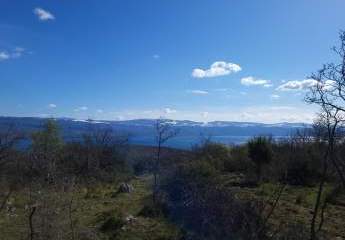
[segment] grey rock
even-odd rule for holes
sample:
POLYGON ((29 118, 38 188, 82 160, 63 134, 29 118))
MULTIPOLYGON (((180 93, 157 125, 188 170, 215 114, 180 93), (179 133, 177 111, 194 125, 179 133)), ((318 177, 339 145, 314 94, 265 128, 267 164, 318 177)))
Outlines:
POLYGON ((134 189, 132 185, 127 183, 121 183, 119 187, 119 192, 124 193, 129 193, 133 192, 134 189))

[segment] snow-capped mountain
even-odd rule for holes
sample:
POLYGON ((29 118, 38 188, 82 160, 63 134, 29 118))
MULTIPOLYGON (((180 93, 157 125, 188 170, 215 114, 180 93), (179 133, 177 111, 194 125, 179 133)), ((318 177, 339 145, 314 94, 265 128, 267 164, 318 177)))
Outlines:
MULTIPOLYGON (((312 126, 310 124, 300 123, 280 123, 270 124, 250 122, 212 121, 207 123, 184 120, 178 120, 164 119, 163 122, 171 125, 172 128, 177 128, 179 133, 174 141, 182 145, 190 144, 197 141, 201 136, 214 138, 226 143, 239 143, 244 141, 251 137, 259 135, 270 135, 274 137, 285 137, 295 133, 297 129, 308 128, 312 126)), ((63 136, 66 140, 73 139, 77 139, 83 134, 94 129, 112 128, 118 134, 128 134, 134 143, 145 144, 152 144, 154 137, 154 126, 157 120, 151 119, 141 119, 118 121, 110 121, 92 120, 88 119, 84 120, 67 118, 54 118, 61 130, 63 136)), ((0 131, 10 124, 14 125, 19 129, 29 133, 40 129, 46 120, 45 118, 23 117, 0 117, 0 131)))

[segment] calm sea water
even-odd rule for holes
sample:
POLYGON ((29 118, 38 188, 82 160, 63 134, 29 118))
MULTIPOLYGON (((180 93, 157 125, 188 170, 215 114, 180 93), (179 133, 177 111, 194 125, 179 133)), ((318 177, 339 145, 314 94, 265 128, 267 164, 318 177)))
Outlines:
MULTIPOLYGON (((194 146, 203 142, 205 138, 198 136, 176 136, 176 137, 169 139, 163 146, 171 147, 179 149, 190 149, 194 146)), ((223 144, 230 145, 239 145, 247 143, 249 139, 253 138, 253 136, 231 136, 228 135, 224 136, 214 136, 210 137, 210 141, 223 144)), ((128 143, 132 144, 150 146, 156 146, 155 140, 153 136, 131 136, 128 143)), ((23 149, 27 148, 31 144, 30 140, 26 139, 18 143, 18 148, 23 149)), ((280 140, 285 139, 289 136, 273 136, 273 139, 280 140)), ((65 141, 81 141, 81 138, 66 138, 65 141)))
MULTIPOLYGON (((196 144, 198 144, 202 142, 203 138, 199 137, 185 136, 178 136, 169 140, 165 145, 166 146, 183 149, 189 149, 196 144)), ((238 145, 246 143, 247 141, 253 137, 254 136, 213 136, 209 139, 213 142, 216 142, 225 144, 230 145, 238 145)), ((143 145, 154 146, 155 142, 153 137, 143 136, 139 136, 135 137, 135 136, 130 139, 130 143, 134 144, 143 145)), ((273 138, 286 138, 281 136, 277 136, 273 138)))

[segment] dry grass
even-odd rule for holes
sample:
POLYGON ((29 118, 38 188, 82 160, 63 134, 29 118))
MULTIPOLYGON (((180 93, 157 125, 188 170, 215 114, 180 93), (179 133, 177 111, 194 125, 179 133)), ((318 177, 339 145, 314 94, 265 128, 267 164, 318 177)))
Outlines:
MULTIPOLYGON (((147 239, 176 239, 179 233, 177 228, 162 218, 149 218, 137 216, 144 204, 144 202, 151 195, 149 187, 150 177, 132 179, 131 183, 135 190, 131 193, 117 193, 118 185, 100 185, 87 189, 81 188, 73 192, 72 216, 75 230, 75 239, 118 239, 122 240, 147 239), (114 229, 114 231, 106 232, 99 231, 101 227, 107 219, 112 217, 120 218, 124 225, 119 229, 114 229), (129 222, 126 218, 132 218, 129 222)), ((29 231, 28 224, 28 211, 26 206, 28 199, 26 192, 22 191, 13 195, 10 199, 9 204, 15 207, 12 214, 7 209, 0 214, 0 240, 6 240, 27 239, 29 231)), ((55 215, 55 221, 59 226, 54 226, 56 233, 54 233, 54 239, 72 239, 71 234, 69 218, 67 216, 68 213, 66 205, 71 198, 71 193, 62 193, 46 192, 49 196, 49 202, 52 203, 59 200, 60 204, 53 207, 58 211, 55 215)), ((39 222, 35 223, 39 226, 39 222)))

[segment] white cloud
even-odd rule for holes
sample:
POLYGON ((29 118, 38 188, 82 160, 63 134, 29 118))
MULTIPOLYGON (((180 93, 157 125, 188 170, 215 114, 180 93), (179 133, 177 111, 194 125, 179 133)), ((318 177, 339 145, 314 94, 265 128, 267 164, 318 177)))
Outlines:
POLYGON ((337 86, 336 87, 336 82, 332 80, 326 80, 324 83, 323 88, 324 90, 329 91, 335 90, 337 86))
POLYGON ((261 85, 265 87, 271 87, 272 85, 269 80, 259 79, 257 79, 251 76, 247 77, 241 79, 241 84, 247 86, 256 86, 261 85))
POLYGON ((214 91, 219 92, 225 92, 229 90, 230 89, 224 88, 217 88, 219 89, 215 89, 214 91))
POLYGON ((207 118, 209 114, 209 112, 202 112, 201 114, 203 118, 207 118))
POLYGON ((165 108, 164 111, 165 114, 170 114, 178 112, 174 109, 169 108, 165 108))
POLYGON ((33 11, 35 15, 39 18, 39 20, 43 21, 54 20, 55 18, 55 16, 51 13, 48 11, 38 7, 33 10, 33 11))
POLYGON ((49 115, 51 114, 43 113, 38 113, 33 116, 35 116, 40 118, 44 118, 53 117, 49 115))
POLYGON ((21 47, 15 47, 15 51, 17 52, 21 52, 25 51, 25 48, 21 47))
POLYGON ((156 54, 154 54, 153 57, 155 59, 159 59, 160 57, 160 55, 156 54))
POLYGON ((15 49, 11 51, 0 51, 0 61, 2 61, 12 59, 19 58, 27 51, 24 48, 20 47, 15 47, 17 48, 13 48, 15 49))
POLYGON ((80 106, 82 107, 79 107, 74 110, 75 112, 86 111, 88 110, 88 107, 84 106, 80 106))
POLYGON ((288 81, 279 86, 276 90, 283 91, 298 91, 307 89, 316 85, 317 83, 317 81, 313 79, 304 79, 306 80, 302 80, 298 81, 299 80, 288 81))
POLYGON ((18 58, 22 56, 25 51, 25 49, 21 47, 16 47, 11 55, 12 58, 18 58))
POLYGON ((197 68, 193 69, 192 73, 192 77, 197 78, 208 78, 222 76, 229 75, 229 74, 238 72, 242 70, 240 66, 236 64, 232 63, 228 63, 223 61, 217 61, 212 64, 209 69, 204 70, 204 69, 197 68))
POLYGON ((206 95, 210 93, 208 91, 200 90, 190 90, 189 92, 196 95, 206 95))
POLYGON ((280 96, 276 94, 272 94, 270 97, 271 99, 276 100, 280 98, 280 96))
POLYGON ((58 105, 52 103, 47 106, 50 108, 56 108, 57 106, 58 105))
POLYGON ((10 55, 6 52, 2 51, 1 53, 0 51, 0 61, 8 60, 10 57, 10 55))

